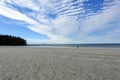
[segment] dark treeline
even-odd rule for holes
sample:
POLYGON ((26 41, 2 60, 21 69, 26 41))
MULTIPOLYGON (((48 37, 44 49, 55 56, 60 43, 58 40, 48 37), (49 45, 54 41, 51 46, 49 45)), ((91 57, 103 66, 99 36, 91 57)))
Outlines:
POLYGON ((27 45, 26 40, 22 39, 22 38, 9 35, 0 35, 0 45, 11 45, 15 46, 26 45, 26 43, 27 45))

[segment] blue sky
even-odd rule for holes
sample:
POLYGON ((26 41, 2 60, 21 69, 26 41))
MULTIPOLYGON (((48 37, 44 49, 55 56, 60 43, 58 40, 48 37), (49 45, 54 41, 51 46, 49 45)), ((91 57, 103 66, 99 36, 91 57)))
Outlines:
POLYGON ((43 43, 120 43, 120 8, 120 0, 0 0, 0 34, 5 34, 10 35, 19 36, 27 40, 28 43, 34 43, 38 44, 43 43))

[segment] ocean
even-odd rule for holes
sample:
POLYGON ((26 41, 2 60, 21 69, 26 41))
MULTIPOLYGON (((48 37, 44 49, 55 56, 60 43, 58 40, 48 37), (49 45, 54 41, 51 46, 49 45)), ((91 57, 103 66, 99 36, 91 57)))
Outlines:
POLYGON ((62 47, 60 48, 66 48, 69 47, 67 48, 72 47, 77 47, 75 48, 84 47, 107 47, 105 48, 109 47, 116 48, 120 48, 120 44, 30 44, 26 47, 55 47, 53 48, 57 47, 56 48, 62 47))

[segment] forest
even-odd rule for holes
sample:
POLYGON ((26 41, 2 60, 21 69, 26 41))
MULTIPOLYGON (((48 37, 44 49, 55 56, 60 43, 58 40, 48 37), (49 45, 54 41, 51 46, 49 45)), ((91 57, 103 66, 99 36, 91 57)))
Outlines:
POLYGON ((25 39, 19 37, 8 35, 0 35, 0 45, 6 45, 10 46, 8 45, 14 46, 18 46, 27 45, 27 43, 25 39))

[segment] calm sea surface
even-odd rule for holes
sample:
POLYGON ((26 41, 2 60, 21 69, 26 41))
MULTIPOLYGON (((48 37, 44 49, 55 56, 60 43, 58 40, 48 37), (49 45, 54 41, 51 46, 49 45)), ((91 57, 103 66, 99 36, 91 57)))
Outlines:
POLYGON ((44 47, 52 47, 57 48, 62 47, 60 48, 64 47, 62 48, 73 47, 104 47, 108 48, 106 47, 116 48, 120 48, 120 44, 43 44, 35 45, 31 44, 31 45, 26 46, 29 47, 41 47, 39 48, 44 47))

